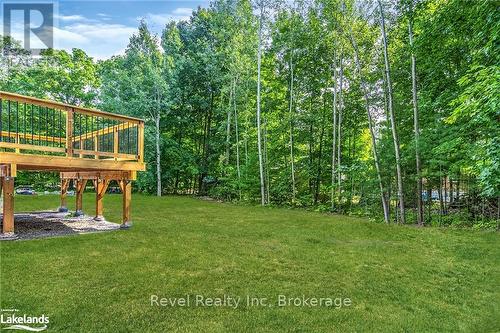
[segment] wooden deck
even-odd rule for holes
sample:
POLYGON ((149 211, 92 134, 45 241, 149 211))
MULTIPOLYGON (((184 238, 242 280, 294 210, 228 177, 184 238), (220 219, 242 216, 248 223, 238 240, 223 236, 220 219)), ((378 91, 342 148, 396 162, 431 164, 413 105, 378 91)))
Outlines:
POLYGON ((110 181, 117 181, 123 193, 124 203, 123 227, 130 226, 130 216, 131 181, 136 179, 136 171, 145 171, 144 154, 144 120, 82 107, 61 103, 0 91, 0 193, 3 193, 3 203, 2 234, 10 234, 14 233, 14 180, 20 170, 44 172, 53 171, 60 172, 61 182, 61 211, 66 210, 66 193, 71 181, 76 189, 77 214, 81 213, 83 191, 88 181, 92 182, 96 191, 96 220, 103 219, 103 198, 110 181))

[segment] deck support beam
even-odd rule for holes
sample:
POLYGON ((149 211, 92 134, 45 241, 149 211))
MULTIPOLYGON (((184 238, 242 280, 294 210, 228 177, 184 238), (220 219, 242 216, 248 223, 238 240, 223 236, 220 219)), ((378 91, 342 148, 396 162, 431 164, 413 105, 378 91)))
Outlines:
POLYGON ((61 180, 74 180, 76 185, 76 211, 75 215, 83 215, 82 209, 83 205, 83 193, 88 181, 92 181, 96 192, 96 211, 94 220, 99 221, 104 220, 103 212, 104 210, 103 199, 106 192, 111 181, 117 181, 123 194, 123 202, 122 206, 123 210, 123 214, 122 223, 120 228, 125 229, 129 228, 132 224, 130 216, 132 192, 132 181, 136 179, 136 171, 83 171, 81 172, 61 172, 60 175, 61 180))
POLYGON ((83 194, 88 180, 86 179, 77 179, 76 182, 76 205, 75 216, 80 216, 84 215, 83 210, 83 194))
POLYGON ((10 175, 10 173, 9 166, 7 165, 0 165, 0 177, 5 177, 10 175))
POLYGON ((61 212, 68 212, 67 203, 67 192, 70 181, 69 179, 61 179, 61 188, 60 199, 61 203, 59 208, 58 211, 61 212))
POLYGON ((2 232, 3 236, 14 236, 14 178, 10 176, 0 178, 1 186, 0 185, 3 195, 3 209, 2 232))
POLYGON ((128 229, 132 224, 130 217, 130 211, 132 192, 131 193, 132 188, 131 184, 132 185, 130 180, 120 180, 119 183, 123 198, 123 214, 122 223, 120 227, 120 228, 124 229, 128 229))

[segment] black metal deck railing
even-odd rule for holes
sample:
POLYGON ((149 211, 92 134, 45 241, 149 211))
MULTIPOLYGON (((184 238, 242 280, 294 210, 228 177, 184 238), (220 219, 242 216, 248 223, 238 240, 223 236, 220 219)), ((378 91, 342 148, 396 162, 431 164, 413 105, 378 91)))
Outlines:
POLYGON ((61 103, 54 102, 0 91, 0 151, 28 154, 57 155, 83 158, 143 161, 143 148, 144 122, 139 119, 61 103))

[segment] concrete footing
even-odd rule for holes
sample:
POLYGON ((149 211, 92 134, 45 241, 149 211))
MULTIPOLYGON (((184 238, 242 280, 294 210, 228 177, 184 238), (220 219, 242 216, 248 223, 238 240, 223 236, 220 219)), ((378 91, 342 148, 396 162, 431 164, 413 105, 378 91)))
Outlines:
POLYGON ((18 238, 18 237, 15 233, 11 232, 7 233, 0 233, 0 241, 15 240, 19 239, 18 238))
POLYGON ((120 225, 120 229, 124 230, 129 229, 132 227, 132 222, 130 221, 123 223, 120 225))
POLYGON ((95 217, 94 216, 94 221, 100 222, 101 221, 105 221, 105 220, 104 216, 100 215, 99 215, 95 217))

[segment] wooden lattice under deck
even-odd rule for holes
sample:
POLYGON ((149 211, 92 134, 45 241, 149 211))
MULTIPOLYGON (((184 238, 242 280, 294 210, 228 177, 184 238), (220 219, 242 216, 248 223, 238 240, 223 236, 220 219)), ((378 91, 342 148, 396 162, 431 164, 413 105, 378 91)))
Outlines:
POLYGON ((3 194, 3 213, 2 234, 10 234, 14 232, 14 181, 18 170, 27 170, 41 172, 53 171, 60 172, 61 180, 61 211, 66 210, 66 194, 70 181, 74 182, 76 190, 76 214, 81 213, 83 193, 88 181, 92 182, 96 191, 96 204, 95 219, 103 219, 103 199, 110 181, 117 180, 123 194, 123 227, 129 226, 130 219, 131 181, 135 180, 137 171, 144 171, 144 120, 101 111, 0 91, 0 190, 3 194))

